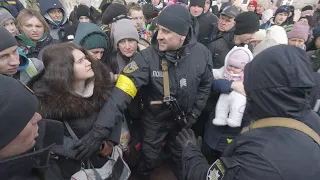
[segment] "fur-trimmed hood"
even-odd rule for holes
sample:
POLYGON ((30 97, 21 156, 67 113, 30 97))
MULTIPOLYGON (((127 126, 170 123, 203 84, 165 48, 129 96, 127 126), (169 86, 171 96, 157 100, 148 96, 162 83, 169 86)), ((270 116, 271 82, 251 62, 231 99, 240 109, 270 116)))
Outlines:
POLYGON ((73 93, 67 92, 62 92, 52 91, 46 83, 42 78, 44 73, 42 73, 29 84, 29 85, 34 91, 39 101, 39 107, 38 111, 42 116, 42 117, 47 119, 64 120, 71 120, 88 117, 94 113, 99 112, 102 107, 107 99, 109 95, 110 91, 113 87, 113 84, 111 82, 109 70, 102 63, 98 62, 92 62, 92 68, 95 74, 93 95, 89 98, 85 98, 73 93))

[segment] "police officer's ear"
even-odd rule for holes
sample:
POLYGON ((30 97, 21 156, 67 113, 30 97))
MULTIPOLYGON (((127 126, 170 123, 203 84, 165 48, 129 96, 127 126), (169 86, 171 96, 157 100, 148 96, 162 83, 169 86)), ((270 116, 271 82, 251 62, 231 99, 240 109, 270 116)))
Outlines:
POLYGON ((181 36, 181 41, 185 41, 186 37, 187 36, 181 36))

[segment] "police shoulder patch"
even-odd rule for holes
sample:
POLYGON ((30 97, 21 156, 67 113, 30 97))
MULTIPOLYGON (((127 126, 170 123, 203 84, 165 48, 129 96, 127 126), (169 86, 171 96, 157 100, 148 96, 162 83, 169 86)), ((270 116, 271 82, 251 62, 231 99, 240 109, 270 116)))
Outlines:
POLYGON ((125 66, 124 70, 122 71, 125 73, 131 73, 137 70, 138 68, 139 70, 139 68, 136 63, 137 62, 133 61, 131 62, 125 66))
POLYGON ((207 180, 222 180, 226 171, 225 170, 224 166, 220 159, 217 160, 212 164, 207 173, 207 180))

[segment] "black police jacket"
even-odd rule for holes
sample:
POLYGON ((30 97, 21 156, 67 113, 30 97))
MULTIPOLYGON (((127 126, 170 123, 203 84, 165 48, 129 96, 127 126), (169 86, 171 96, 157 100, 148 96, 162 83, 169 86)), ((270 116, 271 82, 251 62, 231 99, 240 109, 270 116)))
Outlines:
MULTIPOLYGON (((205 179, 209 178, 213 179, 256 180, 300 180, 302 179, 315 180, 319 179, 320 173, 320 146, 307 135, 299 131, 293 129, 280 127, 270 127, 251 130, 238 136, 227 148, 220 159, 211 166, 209 165, 201 154, 199 148, 192 146, 183 151, 183 162, 185 169, 187 179, 205 179), (197 162, 197 166, 194 166, 195 162, 197 162)), ((250 118, 254 120, 271 117, 283 117, 295 119, 304 123, 314 130, 316 133, 320 134, 320 118, 315 112, 310 109, 309 94, 315 84, 314 76, 312 70, 311 64, 306 53, 300 49, 284 45, 280 45, 268 49, 254 58, 256 59, 245 66, 244 84, 247 95, 247 107, 250 118)))
MULTIPOLYGON (((198 117, 206 103, 210 89, 213 80, 211 54, 206 47, 196 41, 191 28, 185 44, 180 51, 173 55, 169 53, 162 52, 158 49, 154 38, 153 44, 146 49, 136 54, 120 75, 117 82, 116 87, 112 92, 109 100, 104 106, 99 114, 98 119, 95 123, 93 131, 95 138, 99 139, 108 135, 113 129, 115 122, 120 120, 124 111, 129 103, 136 95, 138 90, 143 87, 146 91, 143 95, 144 108, 143 119, 152 123, 154 128, 158 127, 159 122, 154 122, 155 117, 167 109, 164 104, 158 105, 151 105, 151 101, 156 101, 163 100, 164 95, 163 82, 163 78, 161 66, 161 62, 162 58, 166 58, 168 63, 168 67, 170 86, 170 92, 172 97, 176 98, 182 110, 186 113, 192 113, 198 117), (108 114, 107 119, 103 118, 102 114, 108 114)), ((155 33, 154 37, 158 36, 155 33)))

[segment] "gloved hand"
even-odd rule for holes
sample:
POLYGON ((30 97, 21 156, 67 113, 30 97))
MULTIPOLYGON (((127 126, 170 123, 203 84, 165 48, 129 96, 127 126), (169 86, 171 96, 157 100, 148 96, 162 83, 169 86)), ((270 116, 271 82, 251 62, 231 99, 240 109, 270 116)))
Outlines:
POLYGON ((95 139, 91 134, 91 132, 90 132, 85 135, 85 136, 80 139, 80 141, 73 146, 73 149, 77 151, 76 160, 84 160, 88 159, 91 155, 95 153, 101 149, 103 142, 101 142, 95 139))
POLYGON ((182 128, 189 129, 190 128, 196 123, 197 119, 194 115, 190 114, 189 114, 186 119, 187 121, 184 127, 182 128))
POLYGON ((197 138, 199 139, 197 140, 193 131, 194 130, 188 129, 189 130, 183 129, 182 130, 182 131, 178 133, 178 135, 176 137, 177 142, 179 146, 183 149, 187 147, 189 144, 193 144, 192 145, 201 147, 202 141, 201 137, 197 138))
POLYGON ((52 152, 55 154, 72 159, 76 160, 76 155, 78 154, 77 150, 75 150, 74 151, 73 146, 79 142, 79 140, 76 140, 66 136, 64 136, 63 141, 63 145, 56 145, 52 148, 52 152))
POLYGON ((231 81, 224 79, 216 79, 218 80, 214 80, 212 84, 211 89, 212 91, 216 91, 222 93, 222 94, 226 94, 230 93, 232 81, 231 81))

